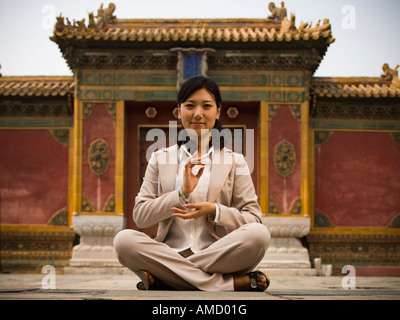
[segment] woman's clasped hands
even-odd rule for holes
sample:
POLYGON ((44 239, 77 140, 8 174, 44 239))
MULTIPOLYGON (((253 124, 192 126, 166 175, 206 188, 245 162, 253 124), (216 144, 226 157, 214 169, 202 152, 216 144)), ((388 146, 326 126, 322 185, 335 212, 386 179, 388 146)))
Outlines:
MULTIPOLYGON (((196 187, 204 171, 206 164, 202 162, 202 158, 198 156, 198 152, 196 151, 185 166, 183 174, 183 182, 181 190, 185 197, 188 197, 193 191, 196 187), (193 172, 193 168, 196 166, 201 166, 196 175, 193 172)), ((176 207, 171 208, 173 211, 172 216, 184 219, 196 219, 209 214, 213 215, 216 211, 216 207, 215 204, 208 202, 202 202, 198 203, 188 203, 182 206, 184 209, 176 207)))

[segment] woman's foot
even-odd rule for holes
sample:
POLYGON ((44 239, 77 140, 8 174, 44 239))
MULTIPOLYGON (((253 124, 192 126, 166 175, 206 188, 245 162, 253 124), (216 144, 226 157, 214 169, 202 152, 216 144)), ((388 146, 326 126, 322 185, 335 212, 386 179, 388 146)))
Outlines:
POLYGON ((237 291, 265 291, 268 287, 270 282, 267 276, 260 272, 254 271, 256 272, 245 274, 246 275, 235 276, 234 279, 234 290, 237 291), (252 288, 251 280, 252 276, 254 278, 257 286, 256 288, 252 288))
MULTIPOLYGON (((149 290, 173 290, 173 288, 167 285, 167 284, 160 280, 149 272, 147 270, 146 272, 148 279, 149 286, 149 290)), ((146 290, 144 285, 142 281, 137 284, 137 288, 140 290, 146 290)))

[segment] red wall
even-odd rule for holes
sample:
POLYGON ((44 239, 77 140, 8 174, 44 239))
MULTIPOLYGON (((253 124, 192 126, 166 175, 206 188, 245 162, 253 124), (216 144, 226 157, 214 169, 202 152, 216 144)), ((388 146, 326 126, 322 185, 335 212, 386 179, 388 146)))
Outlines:
POLYGON ((400 148, 394 142, 388 133, 364 132, 335 132, 331 138, 323 145, 315 150, 315 209, 324 213, 334 226, 351 227, 386 227, 396 215, 400 214, 400 148))
POLYGON ((48 130, 0 130, 0 144, 1 148, 0 157, 0 224, 47 224, 53 214, 68 205, 68 148, 57 142, 48 130))
POLYGON ((108 112, 104 104, 98 104, 93 107, 91 114, 83 121, 83 137, 82 172, 83 177, 82 182, 82 193, 89 201, 94 211, 102 211, 110 196, 115 194, 115 161, 116 155, 115 144, 116 138, 115 133, 116 129, 115 121, 108 112), (103 140, 108 144, 110 151, 109 166, 106 172, 99 176, 92 172, 89 166, 88 153, 91 143, 99 138, 103 140))
POLYGON ((280 106, 276 114, 270 122, 269 129, 269 196, 274 199, 282 213, 288 213, 294 203, 301 196, 301 147, 300 143, 301 135, 301 131, 300 122, 293 116, 289 107, 287 106, 280 106), (294 146, 296 159, 293 173, 285 178, 278 174, 274 165, 274 155, 277 146, 282 140, 286 140, 294 146))

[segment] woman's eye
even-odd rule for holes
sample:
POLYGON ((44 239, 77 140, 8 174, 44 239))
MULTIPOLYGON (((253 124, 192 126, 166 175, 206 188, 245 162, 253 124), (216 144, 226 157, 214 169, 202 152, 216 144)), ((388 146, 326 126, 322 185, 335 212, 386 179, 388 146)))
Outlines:
POLYGON ((206 108, 210 108, 213 106, 209 104, 206 104, 202 107, 206 108))

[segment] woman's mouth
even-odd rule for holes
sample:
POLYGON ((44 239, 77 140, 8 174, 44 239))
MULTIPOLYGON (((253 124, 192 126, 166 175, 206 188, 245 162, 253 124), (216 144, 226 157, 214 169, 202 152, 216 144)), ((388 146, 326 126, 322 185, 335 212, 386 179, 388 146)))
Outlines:
POLYGON ((201 122, 191 122, 191 125, 194 126, 201 126, 206 124, 202 122, 201 122))

